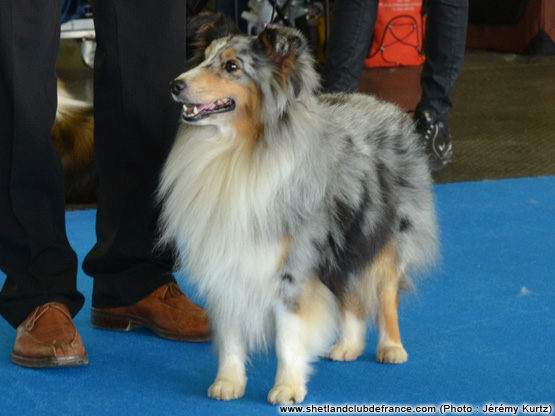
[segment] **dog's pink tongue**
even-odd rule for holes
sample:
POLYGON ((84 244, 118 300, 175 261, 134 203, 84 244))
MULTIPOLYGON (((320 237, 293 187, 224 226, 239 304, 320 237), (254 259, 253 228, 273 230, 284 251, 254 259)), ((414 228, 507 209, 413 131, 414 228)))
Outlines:
POLYGON ((195 105, 196 108, 198 112, 200 112, 207 109, 209 110, 214 108, 214 103, 210 103, 206 104, 201 104, 195 105))

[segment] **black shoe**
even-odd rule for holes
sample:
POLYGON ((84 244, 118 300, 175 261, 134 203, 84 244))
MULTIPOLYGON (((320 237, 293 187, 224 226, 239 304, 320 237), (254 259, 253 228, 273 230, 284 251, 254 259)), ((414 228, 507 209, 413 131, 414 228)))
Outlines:
POLYGON ((416 112, 414 118, 416 122, 416 132, 422 137, 424 146, 429 159, 430 168, 435 171, 443 169, 451 160, 452 156, 452 149, 450 133, 446 120, 440 120, 434 112, 429 110, 425 110, 421 112, 416 112))

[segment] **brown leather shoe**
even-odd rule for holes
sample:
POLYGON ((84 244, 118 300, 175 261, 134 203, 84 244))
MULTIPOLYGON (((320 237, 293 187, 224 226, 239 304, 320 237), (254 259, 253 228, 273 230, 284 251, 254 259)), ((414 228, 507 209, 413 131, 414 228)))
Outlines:
POLYGON ((82 340, 72 320, 68 307, 62 303, 53 302, 38 307, 18 326, 16 338, 11 357, 14 363, 24 367, 35 368, 54 368, 79 366, 88 364, 88 357, 85 351, 82 340))
POLYGON ((91 321, 93 327, 102 329, 126 331, 141 327, 148 328, 161 337, 172 340, 194 342, 201 342, 210 340, 210 328, 207 313, 204 309, 190 301, 176 283, 172 282, 162 286, 134 305, 124 307, 106 308, 92 308, 91 321))

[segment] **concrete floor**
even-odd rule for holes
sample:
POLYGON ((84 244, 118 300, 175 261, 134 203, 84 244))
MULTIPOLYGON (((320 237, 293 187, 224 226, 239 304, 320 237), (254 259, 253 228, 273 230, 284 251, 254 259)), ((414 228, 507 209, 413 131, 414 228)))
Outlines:
MULTIPOLYGON (((453 162, 443 170, 434 174, 435 183, 441 183, 522 177, 555 175, 555 57, 533 57, 468 50, 460 78, 456 86, 452 101, 454 105, 449 121, 452 135, 454 152, 453 162)), ((387 100, 395 102, 407 110, 413 110, 420 97, 419 79, 421 67, 365 69, 360 87, 361 91, 375 94, 387 100)), ((58 65, 59 76, 66 82, 70 91, 84 100, 92 100, 92 71, 83 64, 75 41, 63 40, 58 65)))
MULTIPOLYGON (((534 57, 502 54, 468 49, 462 71, 452 98, 453 106, 449 119, 454 149, 453 163, 434 175, 435 182, 439 183, 522 177, 555 175, 555 57, 534 57)), ((414 110, 420 98, 419 78, 421 66, 389 69, 365 69, 360 89, 365 92, 374 93, 383 98, 397 103, 407 110, 414 110)))

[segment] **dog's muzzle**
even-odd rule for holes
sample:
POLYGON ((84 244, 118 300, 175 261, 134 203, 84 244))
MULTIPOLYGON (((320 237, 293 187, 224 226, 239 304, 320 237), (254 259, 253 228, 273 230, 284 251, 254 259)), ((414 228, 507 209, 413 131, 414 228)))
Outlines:
POLYGON ((212 115, 231 111, 235 109, 235 101, 230 98, 222 98, 212 102, 202 103, 192 103, 187 100, 184 93, 186 86, 185 82, 176 79, 170 84, 172 96, 173 96, 174 100, 183 104, 183 119, 187 122, 196 122, 212 115))

